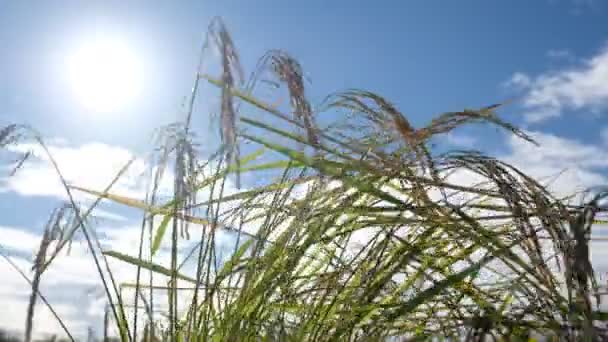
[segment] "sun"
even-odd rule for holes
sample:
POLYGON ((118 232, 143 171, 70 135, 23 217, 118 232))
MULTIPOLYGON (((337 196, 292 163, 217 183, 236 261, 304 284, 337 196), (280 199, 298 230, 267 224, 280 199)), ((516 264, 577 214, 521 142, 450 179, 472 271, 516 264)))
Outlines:
POLYGON ((68 56, 66 65, 68 82, 74 94, 84 107, 95 112, 113 112, 125 107, 133 101, 140 92, 142 84, 141 64, 136 56, 126 43, 116 39, 95 39, 81 45, 68 56))

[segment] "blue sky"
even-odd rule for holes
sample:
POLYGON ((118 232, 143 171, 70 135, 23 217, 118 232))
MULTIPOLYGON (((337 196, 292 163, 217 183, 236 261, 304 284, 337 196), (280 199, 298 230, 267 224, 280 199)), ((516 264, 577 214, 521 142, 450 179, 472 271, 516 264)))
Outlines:
MULTIPOLYGON (((536 149, 487 127, 470 127, 445 137, 443 143, 452 148, 476 148, 507 159, 539 178, 567 170, 555 190, 562 193, 585 186, 600 185, 607 181, 608 100, 608 3, 590 0, 480 1, 298 1, 153 2, 149 1, 56 1, 50 2, 0 1, 0 123, 30 123, 49 139, 74 179, 87 172, 87 184, 101 186, 109 180, 103 173, 116 169, 129 153, 142 154, 154 128, 178 119, 183 100, 190 90, 204 34, 211 17, 222 16, 232 34, 247 72, 251 71, 257 60, 268 48, 284 48, 300 61, 311 81, 307 93, 315 104, 330 92, 351 88, 364 88, 381 94, 395 103, 415 126, 421 126, 441 112, 480 107, 514 97, 518 101, 500 112, 504 118, 534 133, 542 146, 536 149), (101 35, 117 37, 129 46, 142 72, 141 92, 123 106, 106 114, 85 107, 67 86, 65 61, 72 51, 101 35), (107 155, 120 156, 109 162, 99 163, 107 155)), ((50 177, 43 160, 33 160, 30 171, 9 179, 5 169, 0 169, 0 227, 25 239, 38 235, 50 210, 62 197, 50 177)), ((215 144, 217 138, 211 132, 207 111, 218 103, 202 99, 195 123, 203 144, 215 144)), ((0 326, 20 327, 22 321, 0 313, 0 326)), ((127 227, 133 224, 128 216, 111 224, 127 227)), ((135 185, 128 183, 124 190, 132 190, 135 185)))

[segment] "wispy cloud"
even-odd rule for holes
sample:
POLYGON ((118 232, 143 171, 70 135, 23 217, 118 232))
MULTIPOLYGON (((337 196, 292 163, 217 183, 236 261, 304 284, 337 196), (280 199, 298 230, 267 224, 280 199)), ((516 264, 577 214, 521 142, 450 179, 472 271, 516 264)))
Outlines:
POLYGON ((549 188, 558 195, 568 195, 574 192, 584 190, 590 187, 608 184, 605 172, 608 168, 608 153, 601 146, 582 143, 576 140, 540 132, 528 132, 541 146, 536 146, 515 137, 510 137, 507 142, 511 152, 501 158, 518 167, 526 173, 546 183, 550 181, 549 188))
POLYGON ((598 113, 608 107, 608 55, 608 45, 594 56, 577 65, 554 71, 548 71, 535 76, 520 72, 515 73, 505 84, 523 92, 523 105, 526 109, 525 118, 530 123, 539 122, 560 116, 567 111, 588 111, 594 113, 598 113))
POLYGON ((552 49, 548 51, 547 52, 547 57, 554 59, 565 60, 573 60, 574 56, 571 51, 570 51, 566 49, 552 49))
POLYGON ((602 1, 594 0, 547 0, 551 4, 555 4, 564 3, 567 7, 568 12, 573 15, 582 15, 589 12, 595 12, 601 9, 602 1))
MULTIPOLYGON (((149 166, 144 158, 135 155, 130 151, 122 147, 93 142, 77 146, 71 146, 61 143, 48 145, 49 150, 66 180, 70 184, 101 191, 107 187, 113 179, 129 160, 135 157, 129 168, 113 186, 112 192, 136 198, 143 199, 149 177, 145 176, 149 166)), ((21 196, 43 196, 67 199, 66 192, 55 170, 41 147, 35 144, 20 144, 10 147, 10 151, 19 153, 32 152, 30 157, 19 171, 13 176, 8 175, 8 170, 0 170, 0 192, 12 192, 21 196)), ((172 188, 172 172, 168 169, 160 183, 160 193, 168 193, 172 188)), ((98 216, 115 220, 123 219, 112 213, 100 211, 98 216)), ((79 192, 73 192, 78 200, 85 200, 91 197, 79 192)))

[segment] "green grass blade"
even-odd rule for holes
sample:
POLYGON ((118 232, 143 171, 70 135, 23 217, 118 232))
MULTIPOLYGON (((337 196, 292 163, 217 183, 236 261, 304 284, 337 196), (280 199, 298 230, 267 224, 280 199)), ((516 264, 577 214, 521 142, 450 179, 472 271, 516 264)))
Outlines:
POLYGON ((184 280, 192 283, 196 283, 196 280, 192 278, 182 274, 175 272, 173 272, 169 269, 160 265, 144 260, 139 259, 119 252, 113 251, 104 251, 103 254, 120 260, 139 267, 146 269, 150 271, 170 277, 175 274, 178 279, 184 280))
POLYGON ((171 215, 165 215, 158 228, 151 247, 151 256, 154 256, 159 249, 163 238, 165 234, 166 230, 171 219, 171 215))

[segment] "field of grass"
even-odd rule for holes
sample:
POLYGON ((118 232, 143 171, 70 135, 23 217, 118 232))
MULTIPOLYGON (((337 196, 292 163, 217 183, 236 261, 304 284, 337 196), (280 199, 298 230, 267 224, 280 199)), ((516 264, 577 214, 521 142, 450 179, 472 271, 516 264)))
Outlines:
MULTIPOLYGON (((220 19, 211 23, 201 56, 201 64, 219 62, 219 76, 197 71, 186 115, 174 125, 161 127, 146 198, 127 198, 111 189, 129 166, 129 162, 106 189, 90 189, 67 183, 49 152, 49 157, 65 187, 69 200, 51 215, 37 254, 32 278, 16 267, 32 286, 24 341, 32 341, 32 321, 37 305, 53 307, 39 290, 45 271, 65 249, 76 232, 84 236, 108 299, 104 337, 115 336, 123 341, 257 341, 426 340, 434 337, 472 340, 527 341, 531 333, 566 340, 600 340, 607 337, 594 293, 598 291, 589 257, 589 233, 605 193, 590 193, 580 205, 573 205, 571 198, 555 198, 543 185, 512 166, 483 153, 472 151, 437 152, 431 147, 433 139, 463 125, 481 124, 502 129, 534 144, 524 132, 500 119, 496 112, 502 104, 441 114, 424 127, 415 128, 385 97, 363 90, 349 90, 331 94, 315 109, 306 98, 304 73, 295 58, 276 49, 263 56, 249 79, 245 80, 237 50, 220 19), (89 219, 102 199, 142 210, 141 233, 137 252, 102 249, 89 219), (219 90, 219 127, 223 144, 211 158, 199 158, 191 124, 199 86, 205 81, 219 90), (114 278, 107 259, 112 258, 137 266, 136 283, 127 285, 114 278), (272 105, 274 99, 261 99, 256 90, 270 85, 288 96, 289 108, 272 105), (234 239, 232 254, 221 263, 217 251, 216 232, 228 232, 234 239), (245 173, 259 179, 255 187, 225 195, 227 179, 239 187, 245 173), (159 182, 167 172, 173 176, 173 193, 169 201, 158 196, 159 182), (195 249, 180 259, 180 247, 185 234, 198 241, 195 249), (164 242, 171 250, 170 264, 162 265, 154 257, 164 242), (76 191, 97 197, 91 206, 81 207, 74 198, 76 191), (187 261, 195 264, 194 272, 186 273, 181 266, 187 261), (146 291, 157 286, 158 279, 167 279, 162 291, 146 291), (136 295, 126 297, 120 290, 128 285, 136 295), (219 60, 211 51, 219 51, 219 60)), ((13 125, 0 129, 0 147, 32 139, 45 149, 42 137, 29 127, 13 125)), ((74 340, 69 327, 62 324, 65 334, 61 339, 74 340)))

